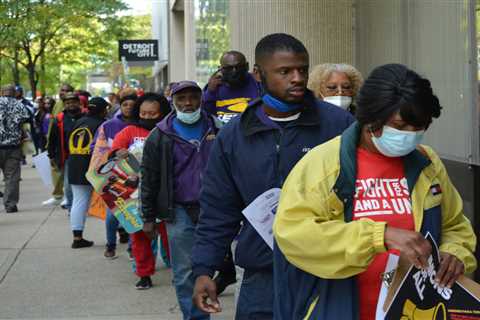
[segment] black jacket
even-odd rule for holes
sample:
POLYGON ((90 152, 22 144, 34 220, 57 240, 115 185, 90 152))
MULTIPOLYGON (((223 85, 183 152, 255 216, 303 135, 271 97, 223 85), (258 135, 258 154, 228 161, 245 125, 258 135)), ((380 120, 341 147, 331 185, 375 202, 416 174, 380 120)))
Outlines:
POLYGON ((73 116, 66 112, 62 112, 54 118, 50 132, 48 138, 48 157, 53 160, 58 168, 63 168, 65 160, 68 158, 68 138, 77 120, 81 118, 83 114, 80 114, 73 116))
POLYGON ((86 115, 76 121, 71 131, 67 141, 69 154, 68 161, 68 180, 70 184, 81 185, 88 185, 90 184, 84 175, 87 173, 91 157, 91 149, 90 147, 93 141, 96 131, 100 125, 105 121, 103 117, 86 115))

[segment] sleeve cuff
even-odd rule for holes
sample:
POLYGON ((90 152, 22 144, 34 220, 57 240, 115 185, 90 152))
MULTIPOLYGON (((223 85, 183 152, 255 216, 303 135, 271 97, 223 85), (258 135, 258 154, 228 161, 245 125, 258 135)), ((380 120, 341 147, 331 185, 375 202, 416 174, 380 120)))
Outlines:
POLYGON ((375 252, 378 253, 385 252, 386 250, 384 240, 385 242, 384 237, 386 225, 386 222, 375 222, 373 226, 373 244, 375 252))
POLYGON ((195 279, 200 276, 205 275, 209 276, 212 279, 215 273, 215 270, 212 269, 204 266, 194 266, 192 270, 193 274, 193 275, 195 279))

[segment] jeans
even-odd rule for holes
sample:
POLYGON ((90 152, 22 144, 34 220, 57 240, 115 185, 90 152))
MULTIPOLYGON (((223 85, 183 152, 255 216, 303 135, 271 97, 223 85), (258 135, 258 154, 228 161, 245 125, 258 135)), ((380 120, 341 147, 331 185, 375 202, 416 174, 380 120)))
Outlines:
POLYGON ((173 281, 179 305, 182 312, 184 320, 206 320, 211 319, 209 315, 202 312, 192 304, 192 300, 194 281, 191 262, 191 252, 194 242, 194 236, 195 226, 183 207, 175 207, 175 221, 171 223, 167 223, 167 232, 171 258, 171 263, 173 274, 173 281))
POLYGON ((66 204, 65 206, 70 212, 72 205, 73 197, 72 188, 68 181, 68 159, 67 159, 64 164, 64 168, 63 170, 64 174, 63 179, 63 186, 64 196, 66 200, 66 204))
POLYGON ((252 272, 248 270, 245 270, 240 290, 236 311, 235 320, 269 320, 273 319, 273 300, 274 296, 273 287, 273 271, 252 272))
POLYGON ((83 231, 90 203, 90 199, 92 191, 92 187, 89 185, 71 185, 72 190, 73 194, 73 200, 71 209, 70 214, 70 222, 72 231, 83 231))
POLYGON ((118 220, 115 217, 109 208, 107 206, 106 213, 106 221, 105 219, 106 233, 107 246, 111 249, 115 249, 116 248, 117 238, 117 232, 119 224, 118 220))

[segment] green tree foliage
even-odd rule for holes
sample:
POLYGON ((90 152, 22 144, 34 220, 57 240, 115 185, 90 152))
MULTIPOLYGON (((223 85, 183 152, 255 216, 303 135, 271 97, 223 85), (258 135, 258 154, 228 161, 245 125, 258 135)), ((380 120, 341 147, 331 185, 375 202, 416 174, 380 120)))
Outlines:
POLYGON ((116 39, 131 35, 129 28, 116 13, 127 8, 121 0, 2 0, 0 7, 0 19, 2 23, 0 29, 0 56, 4 59, 0 62, 1 74, 8 63, 13 73, 12 80, 18 80, 23 75, 27 76, 33 96, 40 81, 44 90, 53 91, 61 79, 79 84, 85 82, 85 70, 100 68, 111 61, 112 50, 116 39), (15 63, 20 65, 24 68, 22 73, 15 69, 15 63))
POLYGON ((230 48, 230 27, 228 21, 229 9, 228 4, 229 0, 195 0, 196 17, 197 59, 197 69, 199 70, 198 79, 200 83, 205 83, 211 74, 217 70, 222 53, 226 51, 230 48))

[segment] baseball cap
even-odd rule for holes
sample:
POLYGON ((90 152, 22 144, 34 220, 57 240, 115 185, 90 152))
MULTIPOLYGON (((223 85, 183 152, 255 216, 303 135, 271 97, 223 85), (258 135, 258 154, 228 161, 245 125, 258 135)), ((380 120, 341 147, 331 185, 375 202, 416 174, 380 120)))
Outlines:
POLYGON ((196 89, 201 92, 202 91, 201 89, 196 82, 192 81, 185 80, 185 81, 176 82, 173 86, 171 90, 171 95, 174 95, 180 91, 181 91, 185 89, 190 88, 196 89))
POLYGON ((103 98, 98 96, 90 99, 88 103, 88 107, 91 111, 91 109, 95 109, 97 111, 101 111, 107 108, 109 106, 108 102, 103 98))
POLYGON ((79 97, 72 92, 67 92, 65 95, 63 100, 65 101, 68 100, 80 100, 79 97))

